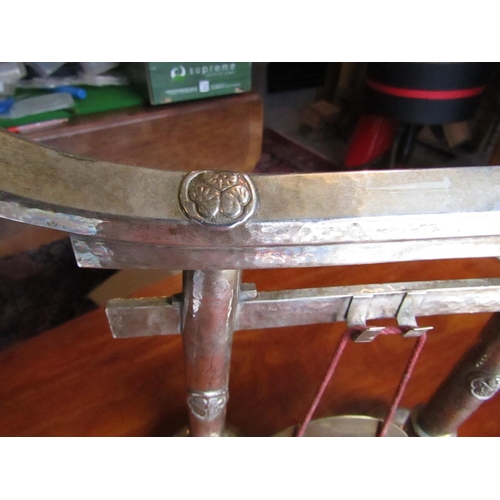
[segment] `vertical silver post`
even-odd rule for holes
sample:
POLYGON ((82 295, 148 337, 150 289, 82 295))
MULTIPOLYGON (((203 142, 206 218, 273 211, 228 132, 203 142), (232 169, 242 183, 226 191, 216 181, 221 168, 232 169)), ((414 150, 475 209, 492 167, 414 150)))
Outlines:
POLYGON ((425 436, 448 436, 456 434, 460 425, 466 421, 485 401, 493 397, 500 388, 500 313, 496 313, 491 318, 482 331, 477 342, 463 357, 455 366, 447 378, 441 384, 427 404, 413 413, 412 420, 409 424, 408 429, 410 435, 425 436))
POLYGON ((228 390, 230 359, 235 317, 238 304, 241 276, 241 270, 224 270, 220 271, 183 271, 183 304, 182 327, 190 428, 190 436, 221 436, 224 428, 228 390))

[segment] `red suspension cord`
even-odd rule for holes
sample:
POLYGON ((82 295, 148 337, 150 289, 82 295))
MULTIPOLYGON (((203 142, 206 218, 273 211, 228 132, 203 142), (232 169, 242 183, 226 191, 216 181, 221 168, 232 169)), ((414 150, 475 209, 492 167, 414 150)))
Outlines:
MULTIPOLYGON (((340 359, 352 334, 361 330, 357 328, 348 328, 341 336, 331 359, 328 369, 303 422, 299 427, 295 435, 297 437, 303 437, 310 422, 316 410, 333 375, 340 359)), ((413 348, 406 366, 393 398, 388 412, 384 420, 377 431, 377 437, 384 437, 398 407, 417 361, 421 353, 426 340, 426 335, 424 332, 417 340, 413 348)), ((399 334, 404 333, 408 329, 393 327, 387 327, 379 334, 399 334)))
POLYGON ((353 330, 347 329, 342 335, 330 362, 330 364, 324 378, 309 410, 303 422, 296 433, 296 437, 303 437, 307 427, 325 391, 328 384, 331 379, 342 354, 344 351, 351 334, 353 330))
POLYGON ((424 346, 426 339, 426 333, 424 332, 421 336, 417 338, 402 376, 395 393, 388 412, 384 420, 377 433, 377 437, 384 437, 398 407, 404 392, 410 379, 411 375, 424 346))

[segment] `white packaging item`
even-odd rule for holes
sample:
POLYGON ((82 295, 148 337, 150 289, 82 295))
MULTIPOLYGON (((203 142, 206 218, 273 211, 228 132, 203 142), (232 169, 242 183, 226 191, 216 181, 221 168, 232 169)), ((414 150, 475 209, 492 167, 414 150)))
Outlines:
POLYGON ((14 119, 62 109, 72 108, 75 104, 72 96, 68 93, 53 93, 45 95, 22 99, 15 102, 11 108, 9 114, 9 118, 14 119))

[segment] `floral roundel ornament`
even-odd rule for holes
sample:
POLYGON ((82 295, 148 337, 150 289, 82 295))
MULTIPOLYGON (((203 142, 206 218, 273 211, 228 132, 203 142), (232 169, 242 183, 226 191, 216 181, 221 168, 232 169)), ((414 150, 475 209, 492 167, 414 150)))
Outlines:
POLYGON ((179 195, 181 207, 189 218, 202 224, 224 228, 234 227, 246 221, 255 213, 257 206, 257 196, 255 188, 250 178, 246 174, 224 171, 196 171, 188 174, 183 180, 180 187, 179 195))

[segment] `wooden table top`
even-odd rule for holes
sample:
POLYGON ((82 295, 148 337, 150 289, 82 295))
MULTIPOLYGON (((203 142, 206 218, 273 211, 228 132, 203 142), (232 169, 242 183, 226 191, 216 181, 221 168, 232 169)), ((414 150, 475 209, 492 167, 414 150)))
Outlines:
MULTIPOLYGON (((185 403, 181 336, 131 339, 112 339, 103 309, 99 309, 0 353, 0 436, 171 436, 187 423, 185 403)), ((336 343, 345 325, 322 324, 310 326, 236 332, 234 338, 227 422, 242 436, 270 436, 302 420, 323 376, 336 343)), ((317 411, 316 418, 335 414, 383 412, 394 391, 414 340, 391 336, 376 339, 372 344, 349 344, 336 373, 317 411)), ((484 259, 438 261, 323 268, 249 271, 244 273, 244 282, 255 282, 260 290, 267 290, 420 280, 500 277, 500 260, 484 259)), ((419 324, 435 326, 401 403, 408 408, 426 400, 476 338, 490 314, 470 314, 443 317, 421 318, 419 324)), ((500 397, 487 401, 461 428, 460 436, 500 436, 500 397)), ((169 295, 181 291, 181 276, 174 276, 141 291, 137 296, 169 295)))

